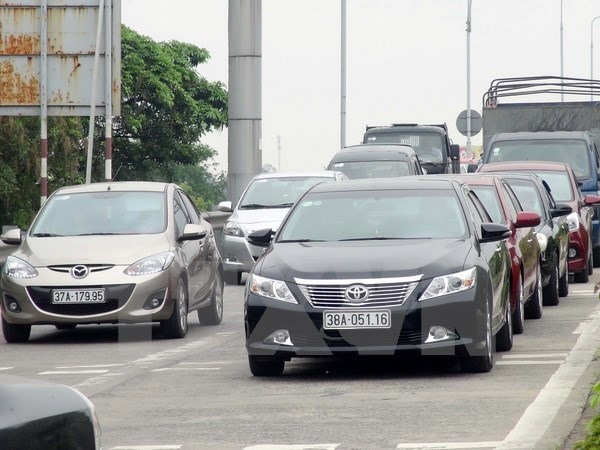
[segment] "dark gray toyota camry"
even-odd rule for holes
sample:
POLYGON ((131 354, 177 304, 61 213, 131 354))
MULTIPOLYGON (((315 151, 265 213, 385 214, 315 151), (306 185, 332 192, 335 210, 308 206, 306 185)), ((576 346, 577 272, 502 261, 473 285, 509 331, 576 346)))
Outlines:
POLYGON ((466 372, 488 372, 494 365, 494 349, 505 351, 512 347, 512 326, 508 293, 509 259, 504 240, 511 234, 506 225, 494 224, 476 194, 460 181, 430 176, 347 181, 319 184, 308 191, 292 208, 274 238, 270 229, 254 231, 248 239, 267 248, 248 277, 245 298, 246 343, 251 373, 256 376, 279 376, 290 358, 336 355, 393 355, 406 350, 429 355, 454 355, 459 358, 461 369, 466 372))

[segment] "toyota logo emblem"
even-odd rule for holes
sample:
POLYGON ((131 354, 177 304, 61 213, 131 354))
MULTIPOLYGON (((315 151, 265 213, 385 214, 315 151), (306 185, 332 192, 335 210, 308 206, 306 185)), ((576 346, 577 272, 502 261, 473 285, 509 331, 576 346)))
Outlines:
POLYGON ((71 274, 73 278, 80 279, 84 278, 88 275, 89 271, 88 267, 87 267, 83 265, 75 265, 71 270, 71 274))
POLYGON ((353 285, 349 287, 345 291, 345 297, 351 302, 360 303, 358 302, 363 302, 367 300, 369 296, 369 290, 365 286, 356 284, 358 285, 353 285))

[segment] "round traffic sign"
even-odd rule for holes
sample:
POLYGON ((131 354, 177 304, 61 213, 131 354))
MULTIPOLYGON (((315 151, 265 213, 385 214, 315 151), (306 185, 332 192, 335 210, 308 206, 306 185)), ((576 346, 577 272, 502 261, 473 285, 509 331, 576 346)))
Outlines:
MULTIPOLYGON (((482 127, 482 118, 480 114, 475 110, 471 109, 471 136, 477 135, 481 131, 482 127)), ((456 126, 459 132, 467 137, 467 110, 463 110, 458 116, 456 120, 456 126)))

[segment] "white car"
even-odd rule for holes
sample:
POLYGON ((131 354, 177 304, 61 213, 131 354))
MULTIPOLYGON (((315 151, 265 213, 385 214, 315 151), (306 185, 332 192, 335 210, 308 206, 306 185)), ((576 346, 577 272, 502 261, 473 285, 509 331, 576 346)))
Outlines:
POLYGON ((291 207, 300 196, 313 186, 322 182, 343 180, 348 178, 342 173, 335 171, 319 171, 321 172, 267 173, 259 174, 248 185, 234 210, 231 200, 222 202, 217 206, 220 211, 233 213, 223 227, 222 250, 225 282, 229 284, 240 284, 242 273, 250 271, 258 258, 262 255, 264 248, 250 244, 246 238, 251 232, 265 228, 270 228, 275 232, 291 207))

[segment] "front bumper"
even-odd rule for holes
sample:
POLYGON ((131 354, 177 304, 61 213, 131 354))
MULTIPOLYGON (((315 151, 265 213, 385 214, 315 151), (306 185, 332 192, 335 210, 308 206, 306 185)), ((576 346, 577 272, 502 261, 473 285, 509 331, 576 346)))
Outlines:
POLYGON ((235 236, 223 234, 222 243, 222 250, 224 269, 226 271, 249 272, 251 271, 254 264, 263 253, 265 249, 262 247, 255 246, 249 243, 245 237, 235 236))
MULTIPOLYGON (((391 355, 401 352, 413 351, 425 355, 446 355, 483 354, 486 334, 486 298, 476 288, 420 302, 415 301, 417 297, 414 292, 402 306, 377 308, 371 310, 388 309, 391 313, 391 327, 387 329, 359 329, 325 330, 323 326, 323 312, 335 309, 314 308, 305 298, 298 298, 299 304, 291 304, 258 296, 251 293, 246 294, 245 311, 246 345, 248 354, 289 359, 296 357, 326 356, 338 354, 377 355, 391 355), (290 338, 289 345, 268 343, 265 339, 277 330, 288 330, 290 338), (452 333, 448 339, 428 342, 431 327, 444 327, 452 333)), ((352 304, 339 310, 352 310, 352 304)))
POLYGON ((587 270, 587 262, 589 257, 588 240, 580 226, 580 230, 570 231, 569 234, 569 247, 568 268, 569 272, 579 272, 587 270), (574 256, 570 255, 574 252, 574 256))
POLYGON ((172 295, 174 282, 168 270, 153 275, 129 276, 123 273, 125 267, 115 266, 105 270, 91 273, 84 279, 76 280, 67 273, 58 273, 47 268, 37 268, 39 275, 31 279, 17 279, 3 275, 0 284, 0 305, 4 319, 9 323, 30 325, 72 323, 82 324, 91 323, 138 323, 164 320, 170 317, 174 305, 172 295), (53 304, 51 296, 54 289, 105 289, 105 303, 83 303, 53 304), (153 309, 147 309, 147 302, 154 297, 161 299, 160 305, 153 309), (20 311, 13 312, 7 307, 12 300, 18 303, 20 311))

